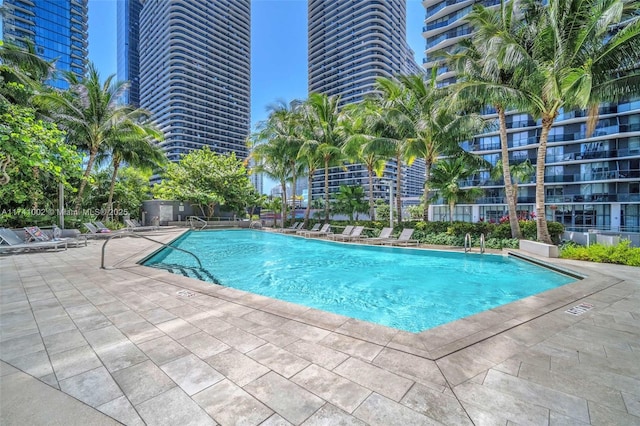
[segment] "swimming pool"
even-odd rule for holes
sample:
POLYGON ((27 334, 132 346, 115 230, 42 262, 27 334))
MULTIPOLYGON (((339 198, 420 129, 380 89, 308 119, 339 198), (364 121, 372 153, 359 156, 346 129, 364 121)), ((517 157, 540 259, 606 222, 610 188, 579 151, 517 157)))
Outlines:
MULTIPOLYGON (((188 232, 171 244, 197 254, 210 277, 199 278, 246 291, 412 332, 418 332, 575 281, 575 279, 509 256, 471 254, 335 243, 252 230, 217 230, 211 231, 188 232)), ((197 267, 194 257, 179 251, 164 248, 143 263, 147 266, 180 269, 178 265, 197 267)))

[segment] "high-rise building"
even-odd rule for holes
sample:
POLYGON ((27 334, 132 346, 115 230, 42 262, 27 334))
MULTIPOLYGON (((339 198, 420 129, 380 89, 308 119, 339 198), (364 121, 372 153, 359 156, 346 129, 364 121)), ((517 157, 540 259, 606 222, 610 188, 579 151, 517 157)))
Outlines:
POLYGON ((140 101, 139 76, 139 52, 138 48, 139 40, 139 17, 142 6, 142 0, 117 0, 117 64, 118 68, 117 73, 118 81, 129 81, 129 88, 127 92, 124 96, 123 102, 130 105, 139 106, 140 101))
POLYGON ((177 161, 182 154, 205 147, 219 153, 235 152, 240 159, 248 157, 245 141, 250 129, 250 0, 175 0, 169 1, 143 0, 139 20, 139 62, 140 106, 152 112, 155 120, 166 138, 161 144, 170 160, 177 161))
MULTIPOLYGON (((413 74, 421 72, 406 41, 406 0, 386 0, 382 1, 356 0, 331 1, 326 0, 308 0, 308 42, 309 92, 340 96, 340 106, 362 101, 366 95, 374 92, 377 77, 391 78, 404 74, 413 74)), ((341 167, 332 168, 329 179, 331 192, 337 192, 340 185, 359 185, 368 186, 368 175, 362 164, 348 165, 346 171, 341 167)), ((417 160, 412 167, 402 166, 403 182, 402 197, 420 197, 424 178, 424 164, 417 160)), ((376 178, 374 198, 388 198, 388 184, 376 178)), ((324 183, 317 179, 313 182, 312 198, 319 198, 324 192, 324 183)), ((386 180, 397 175, 397 165, 391 160, 384 171, 386 180)))
MULTIPOLYGON (((33 45, 38 56, 49 61, 55 60, 56 71, 71 71, 80 77, 84 76, 88 54, 88 0, 3 0, 2 5, 5 13, 2 19, 2 32, 3 40, 8 41, 20 46, 25 46, 27 42, 33 45)), ((63 79, 53 76, 47 83, 54 87, 65 88, 68 86, 63 79)))
MULTIPOLYGON (((586 111, 564 111, 558 116, 549 136, 545 169, 545 197, 547 218, 561 223, 569 230, 599 229, 640 232, 640 100, 631 100, 618 104, 604 104, 600 106, 599 120, 594 134, 586 138, 586 111)), ((458 40, 471 35, 472 29, 463 19, 473 5, 467 1, 425 0, 426 17, 423 35, 426 39, 424 67, 428 70, 438 65, 438 77, 441 84, 448 84, 455 81, 455 74, 432 59, 432 52, 452 47, 458 40)), ((489 171, 485 170, 469 180, 467 186, 480 186, 485 194, 473 204, 456 206, 455 220, 477 221, 497 221, 507 213, 503 181, 490 178, 489 171)), ((507 115, 509 162, 516 163, 528 160, 535 165, 537 148, 541 127, 540 120, 536 121, 526 114, 512 112, 507 115)), ((497 130, 479 135, 463 145, 466 149, 482 156, 494 166, 500 155, 500 138, 497 130)), ((529 181, 518 184, 518 211, 533 212, 535 204, 535 175, 529 181)), ((448 219, 448 207, 443 205, 432 205, 432 216, 434 220, 448 219)), ((498 5, 498 0, 487 0, 479 2, 486 6, 498 5)), ((497 119, 496 115, 488 111, 486 118, 497 119)))

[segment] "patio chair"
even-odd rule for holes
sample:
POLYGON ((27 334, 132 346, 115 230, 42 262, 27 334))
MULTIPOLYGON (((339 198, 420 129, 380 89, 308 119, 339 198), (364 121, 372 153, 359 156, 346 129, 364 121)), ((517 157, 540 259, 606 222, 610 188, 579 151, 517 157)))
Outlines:
POLYGON ((62 248, 66 251, 68 242, 59 240, 59 241, 52 240, 50 241, 26 242, 19 237, 14 231, 6 228, 0 228, 0 252, 20 251, 41 250, 62 248))
POLYGON ((282 228, 278 230, 278 232, 285 233, 294 233, 303 227, 303 222, 294 222, 290 227, 286 228, 282 228))
POLYGON ((105 225, 100 221, 94 221, 94 223, 98 229, 100 231, 104 231, 111 232, 112 230, 105 225))
POLYGON ((330 234, 330 224, 323 224, 319 231, 306 231, 301 234, 306 238, 309 238, 323 236, 330 234))
POLYGON ((397 239, 392 238, 382 243, 386 245, 401 246, 418 245, 419 241, 415 239, 411 239, 412 235, 413 235, 414 229, 410 228, 405 228, 401 233, 397 239))
POLYGON ((139 232, 157 230, 160 228, 157 226, 145 226, 141 225, 134 219, 125 219, 124 221, 127 226, 127 230, 135 232, 139 232))
POLYGON ((359 239, 363 238, 361 234, 364 230, 364 226, 355 226, 352 231, 349 235, 338 234, 333 236, 333 239, 337 241, 343 241, 343 242, 359 240, 359 239))
POLYGON ((30 241, 37 242, 66 242, 66 247, 73 245, 73 246, 77 247, 81 245, 87 246, 86 238, 82 238, 62 237, 62 230, 58 227, 54 225, 53 231, 51 231, 51 235, 49 235, 44 231, 37 226, 23 227, 28 236, 30 241))
POLYGON ((381 231, 378 237, 365 238, 361 239, 366 243, 373 244, 382 244, 390 239, 393 232, 393 228, 389 227, 384 227, 381 231))
POLYGON ((125 231, 123 230, 112 231, 107 229, 98 229, 94 224, 90 223, 82 223, 87 228, 88 232, 84 234, 85 238, 96 238, 94 239, 103 238, 108 238, 114 235, 122 236, 125 231))
POLYGON ((296 231, 296 234, 302 234, 306 232, 315 232, 320 230, 321 225, 318 221, 318 223, 314 224, 314 226, 309 230, 302 228, 296 231))
POLYGON ((347 225, 340 234, 332 234, 328 235, 328 238, 334 240, 343 239, 341 238, 346 238, 351 235, 354 230, 355 230, 355 226, 351 225, 347 225))

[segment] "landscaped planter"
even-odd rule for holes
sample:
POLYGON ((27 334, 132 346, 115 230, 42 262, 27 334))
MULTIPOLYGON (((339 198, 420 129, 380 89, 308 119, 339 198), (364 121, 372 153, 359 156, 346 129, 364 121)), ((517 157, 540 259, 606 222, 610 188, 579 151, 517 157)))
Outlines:
POLYGON ((559 258, 559 251, 557 246, 552 244, 548 244, 535 241, 527 240, 520 240, 519 245, 519 249, 530 253, 545 257, 552 258, 559 258))

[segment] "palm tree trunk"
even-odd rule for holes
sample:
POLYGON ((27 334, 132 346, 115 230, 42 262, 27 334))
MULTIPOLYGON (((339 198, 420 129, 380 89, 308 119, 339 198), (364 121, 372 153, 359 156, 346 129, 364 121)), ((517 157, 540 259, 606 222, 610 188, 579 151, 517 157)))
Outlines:
POLYGON ((425 159, 425 174, 424 193, 423 198, 424 198, 423 221, 427 223, 428 219, 429 202, 428 198, 430 187, 429 187, 432 164, 426 157, 425 159))
POLYGON ((293 208, 291 214, 291 219, 295 221, 295 215, 296 199, 296 195, 297 177, 295 171, 295 164, 291 167, 293 167, 292 180, 292 194, 293 208))
MULTIPOLYGON (((402 201, 401 197, 402 179, 402 166, 401 155, 402 154, 398 153, 397 158, 397 176, 396 195, 397 220, 399 224, 402 222, 402 201)), ((391 201, 390 204, 391 206, 391 201)))
POLYGON ((107 205, 107 211, 104 216, 106 220, 111 220, 113 216, 112 212, 114 211, 112 207, 113 203, 113 197, 114 191, 117 175, 120 163, 121 162, 114 157, 113 162, 113 171, 111 180, 109 193, 107 205))
POLYGON ((324 175, 325 195, 325 224, 330 222, 329 221, 329 159, 325 157, 325 171, 324 175))
POLYGON ((283 228, 285 227, 286 211, 286 202, 287 198, 286 191, 286 181, 282 180, 284 181, 281 181, 282 194, 281 207, 281 227, 283 228))
POLYGON ((454 214, 455 210, 455 204, 454 202, 450 202, 449 204, 450 216, 450 223, 453 223, 454 214))
POLYGON ((88 162, 81 181, 77 196, 76 197, 75 208, 76 212, 79 212, 81 207, 82 197, 84 190, 86 186, 97 154, 97 150, 91 150, 90 153, 88 162))
POLYGON ((305 212, 304 225, 305 229, 308 225, 310 215, 311 207, 312 196, 311 195, 312 191, 313 179, 313 175, 315 171, 309 170, 308 183, 308 195, 307 206, 305 212))
POLYGON ((509 219, 512 238, 522 239, 522 237, 517 214, 517 193, 514 194, 514 190, 512 182, 508 150, 506 117, 504 109, 500 106, 495 106, 498 113, 500 130, 500 141, 501 151, 502 169, 505 191, 505 197, 507 201, 509 219))
POLYGON ((373 171, 372 167, 368 166, 367 167, 369 183, 369 213, 370 219, 371 221, 375 221, 375 209, 374 202, 373 179, 373 171))
POLYGON ((554 121, 554 118, 549 116, 543 116, 541 132, 537 156, 536 173, 536 210, 537 232, 537 240, 544 243, 553 244, 548 229, 546 217, 545 200, 545 190, 544 185, 545 169, 546 153, 548 137, 549 132, 554 121))

